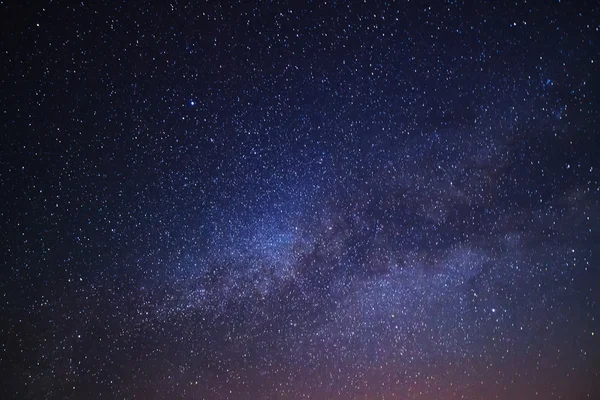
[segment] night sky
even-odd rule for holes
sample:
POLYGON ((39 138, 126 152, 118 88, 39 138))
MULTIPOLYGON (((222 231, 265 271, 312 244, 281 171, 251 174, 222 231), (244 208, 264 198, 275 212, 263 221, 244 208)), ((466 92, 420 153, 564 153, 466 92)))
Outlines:
POLYGON ((173 1, 42 2, 1 1, 0 80, 0 260, 0 396, 4 399, 202 399, 211 400, 600 399, 600 5, 594 1, 441 2, 321 1, 173 1))

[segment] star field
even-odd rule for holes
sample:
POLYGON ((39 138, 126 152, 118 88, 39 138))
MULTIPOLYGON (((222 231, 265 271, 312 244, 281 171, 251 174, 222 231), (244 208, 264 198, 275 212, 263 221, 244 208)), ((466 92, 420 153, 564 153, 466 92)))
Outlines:
POLYGON ((511 2, 253 1, 50 3, 2 2, 2 38, 0 42, 1 168, 0 372, 2 399, 387 399, 600 399, 600 161, 598 80, 600 8, 595 2, 543 1, 511 2))

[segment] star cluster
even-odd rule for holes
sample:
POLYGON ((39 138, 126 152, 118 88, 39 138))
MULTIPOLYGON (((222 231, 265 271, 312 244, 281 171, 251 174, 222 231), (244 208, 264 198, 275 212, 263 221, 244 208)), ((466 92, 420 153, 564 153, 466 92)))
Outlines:
POLYGON ((280 2, 108 2, 97 3, 2 3, 1 122, 2 249, 0 349, 1 385, 5 398, 45 399, 592 399, 600 397, 599 247, 600 193, 598 73, 600 9, 594 2, 543 1, 466 3, 457 1, 423 2, 340 1, 280 2))

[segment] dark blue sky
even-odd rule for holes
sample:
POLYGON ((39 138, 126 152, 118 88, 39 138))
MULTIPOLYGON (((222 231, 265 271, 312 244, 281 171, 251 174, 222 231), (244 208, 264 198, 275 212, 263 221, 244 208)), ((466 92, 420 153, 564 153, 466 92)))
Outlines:
POLYGON ((595 2, 546 1, 469 3, 455 1, 433 2, 124 2, 99 3, 3 2, 0 48, 1 206, 0 380, 6 399, 374 399, 591 399, 599 397, 600 352, 598 227, 600 215, 598 122, 599 8, 595 2))

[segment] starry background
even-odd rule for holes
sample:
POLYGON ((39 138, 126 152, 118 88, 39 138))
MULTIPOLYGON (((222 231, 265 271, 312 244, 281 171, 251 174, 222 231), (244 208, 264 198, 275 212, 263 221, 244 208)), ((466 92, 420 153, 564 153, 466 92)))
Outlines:
POLYGON ((600 223, 599 56, 600 6, 595 2, 542 1, 512 2, 337 2, 214 1, 3 2, 0 46, 1 160, 0 384, 4 398, 42 399, 600 399, 600 223))

